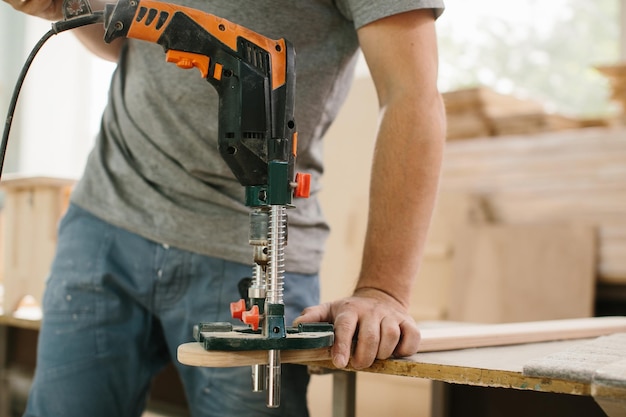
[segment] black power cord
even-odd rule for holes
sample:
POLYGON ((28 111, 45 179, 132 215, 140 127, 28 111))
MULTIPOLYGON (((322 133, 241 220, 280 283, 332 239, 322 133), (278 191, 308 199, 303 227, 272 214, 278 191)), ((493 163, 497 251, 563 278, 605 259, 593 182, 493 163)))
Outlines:
POLYGON ((52 27, 37 43, 27 58, 17 79, 7 113, 2 139, 0 143, 0 179, 3 170, 10 131, 19 95, 27 73, 36 55, 42 47, 52 36, 65 31, 92 24, 103 22, 103 12, 95 12, 91 14, 52 23, 52 27))

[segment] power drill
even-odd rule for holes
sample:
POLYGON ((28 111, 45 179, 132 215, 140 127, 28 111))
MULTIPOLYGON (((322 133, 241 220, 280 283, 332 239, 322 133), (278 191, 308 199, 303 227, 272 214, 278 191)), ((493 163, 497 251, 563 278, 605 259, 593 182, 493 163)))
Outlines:
POLYGON ((254 262, 252 277, 242 300, 231 304, 232 315, 246 324, 237 327, 229 323, 200 323, 193 328, 194 337, 208 350, 268 350, 267 364, 253 365, 253 390, 268 390, 267 407, 278 407, 280 403, 280 350, 321 348, 332 345, 334 337, 332 324, 316 323, 290 328, 285 325, 283 293, 284 265, 284 250, 287 243, 287 208, 292 206, 292 197, 309 197, 310 176, 295 173, 297 134, 294 116, 295 88, 295 54, 293 46, 285 39, 273 40, 221 18, 192 8, 150 0, 121 0, 115 5, 107 5, 104 12, 105 42, 121 37, 133 38, 161 44, 166 54, 166 60, 184 69, 197 68, 203 77, 217 90, 219 97, 218 147, 221 155, 245 190, 245 204, 250 207, 250 239, 254 262))

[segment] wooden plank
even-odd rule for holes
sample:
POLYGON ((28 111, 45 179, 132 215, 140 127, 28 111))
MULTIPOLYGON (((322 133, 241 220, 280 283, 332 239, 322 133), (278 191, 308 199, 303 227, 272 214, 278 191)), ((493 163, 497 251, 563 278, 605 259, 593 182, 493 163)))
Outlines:
POLYGON ((598 146, 598 150, 602 150, 606 147, 618 147, 626 141, 624 134, 624 127, 593 127, 572 131, 552 132, 539 134, 534 137, 541 140, 529 141, 526 135, 518 135, 505 138, 501 138, 495 141, 491 138, 479 138, 469 141, 464 141, 454 142, 449 150, 451 154, 459 155, 467 151, 474 152, 500 152, 505 149, 523 151, 531 151, 535 152, 541 149, 562 149, 564 145, 570 146, 574 149, 584 147, 590 147, 590 143, 594 143, 598 146))
POLYGON ((423 329, 422 334, 422 341, 420 345, 420 351, 435 351, 472 348, 490 346, 499 346, 547 341, 579 339, 626 331, 626 317, 602 317, 598 318, 588 318, 540 321, 483 325, 462 326, 451 328, 445 328, 423 329))
POLYGON ((476 110, 486 117, 503 117, 508 115, 540 112, 543 111, 543 106, 539 103, 531 100, 523 99, 509 95, 498 93, 487 87, 479 87, 463 89, 443 93, 442 96, 445 103, 447 112, 452 114, 460 112, 465 112, 469 110, 476 110))
POLYGON ((424 255, 411 297, 411 305, 410 314, 417 320, 442 320, 448 318, 450 284, 453 276, 454 242, 454 237, 462 226, 472 222, 483 222, 487 215, 483 210, 482 201, 479 197, 452 193, 442 193, 438 195, 437 208, 432 219, 425 247, 424 255))
MULTIPOLYGON (((626 331, 626 317, 604 317, 600 318, 587 318, 484 325, 463 325, 451 327, 422 329, 421 334, 420 352, 429 352, 493 346, 500 346, 531 343, 547 341, 579 339, 626 331)), ((186 365, 208 367, 223 367, 246 366, 261 363, 267 363, 267 351, 206 351, 199 343, 193 342, 179 345, 177 355, 179 362, 186 365)), ((286 364, 330 360, 330 347, 312 350, 290 350, 281 352, 281 361, 286 364)))
POLYGON ((453 271, 450 288, 449 320, 485 323, 504 323, 593 316, 596 262, 596 238, 594 227, 575 224, 527 224, 521 225, 499 224, 478 224, 459 227, 454 247, 453 271))
POLYGON ((447 127, 446 136, 448 140, 472 138, 477 137, 489 136, 491 132, 485 118, 476 112, 472 111, 472 112, 448 113, 447 118, 447 127))
MULTIPOLYGON (((498 136, 516 134, 536 134, 542 132, 578 128, 582 126, 580 120, 553 113, 547 113, 541 104, 531 100, 498 93, 486 87, 479 87, 443 93, 443 99, 445 104, 448 123, 447 139, 464 139, 489 136, 498 136)), ((587 120, 587 124, 592 122, 587 120)))
MULTIPOLYGON (((178 347, 177 355, 179 362, 185 365, 207 367, 227 367, 248 366, 256 364, 268 364, 268 352, 256 350, 254 351, 207 351, 199 342, 191 342, 183 344, 178 347)), ((297 363, 331 359, 330 347, 325 348, 297 350, 285 350, 281 351, 281 363, 297 363)))
POLYGON ((580 122, 575 119, 556 114, 550 114, 543 112, 532 112, 534 113, 516 114, 493 118, 492 121, 494 135, 501 136, 516 134, 535 134, 539 132, 580 128, 580 122))

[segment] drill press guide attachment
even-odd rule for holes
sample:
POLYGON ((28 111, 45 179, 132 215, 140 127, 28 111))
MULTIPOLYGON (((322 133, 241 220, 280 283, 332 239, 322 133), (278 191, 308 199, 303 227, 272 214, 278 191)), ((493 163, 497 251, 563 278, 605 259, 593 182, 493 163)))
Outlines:
POLYGON ((269 338, 263 335, 261 330, 255 330, 247 326, 235 326, 227 322, 200 323, 194 327, 194 338, 202 345, 205 350, 239 351, 262 350, 268 350, 275 349, 279 350, 308 349, 313 349, 332 346, 334 339, 333 324, 324 323, 304 323, 296 327, 286 328, 286 337, 274 338, 269 338))
POLYGON ((164 48, 166 61, 185 69, 197 68, 203 77, 217 91, 219 98, 217 144, 219 152, 237 180, 245 189, 245 205, 250 208, 250 243, 253 253, 252 278, 244 302, 234 302, 233 318, 241 319, 248 327, 241 328, 222 323, 205 323, 196 325, 195 336, 205 350, 261 350, 267 355, 267 361, 260 361, 252 367, 253 391, 268 391, 268 407, 278 407, 280 402, 281 351, 287 349, 315 349, 332 345, 335 338, 330 324, 289 329, 285 324, 283 292, 285 271, 285 247, 287 243, 287 209, 293 207, 292 198, 308 198, 310 191, 310 173, 295 173, 297 146, 297 132, 295 120, 295 49, 289 40, 268 38, 247 28, 201 10, 156 0, 120 0, 115 4, 106 5, 104 13, 105 43, 123 37, 155 42, 164 48))

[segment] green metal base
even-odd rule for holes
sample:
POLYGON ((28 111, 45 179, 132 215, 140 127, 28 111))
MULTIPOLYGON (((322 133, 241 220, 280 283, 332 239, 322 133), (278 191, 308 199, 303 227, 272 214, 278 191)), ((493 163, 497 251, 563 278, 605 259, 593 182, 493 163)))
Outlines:
POLYGON ((217 322, 213 323, 200 323, 194 327, 194 338, 207 350, 241 351, 248 350, 279 350, 312 349, 331 346, 334 341, 333 325, 326 323, 313 323, 301 324, 297 327, 290 327, 286 329, 286 337, 274 338, 268 338, 262 334, 261 330, 253 330, 247 326, 234 326, 230 323, 224 322, 217 322))

